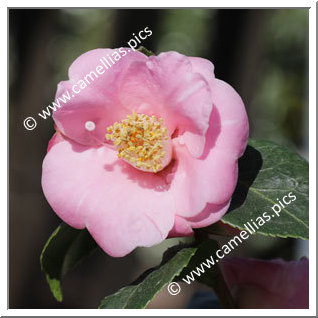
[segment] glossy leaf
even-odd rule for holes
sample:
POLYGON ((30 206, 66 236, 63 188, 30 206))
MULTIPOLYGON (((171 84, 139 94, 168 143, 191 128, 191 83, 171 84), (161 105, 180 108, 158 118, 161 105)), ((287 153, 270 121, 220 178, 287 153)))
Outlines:
POLYGON ((63 297, 62 294, 61 281, 64 275, 93 250, 97 246, 94 240, 86 230, 78 230, 71 227, 64 223, 62 223, 52 234, 43 248, 40 258, 41 268, 45 273, 47 282, 48 282, 50 289, 54 296, 58 301, 62 301, 63 297))
POLYGON ((278 145, 268 141, 250 140, 247 148, 243 156, 239 161, 239 176, 237 186, 233 196, 231 205, 229 211, 222 219, 222 221, 236 228, 244 229, 248 221, 256 231, 256 233, 287 238, 287 237, 308 239, 309 235, 309 175, 308 162, 298 155, 287 148, 278 145), (271 219, 266 221, 263 215, 265 211, 271 219), (253 225, 251 219, 260 228, 258 229, 253 225), (285 207, 278 210, 281 203, 285 207), (297 199, 292 200, 294 194, 297 199), (260 217, 265 221, 264 225, 260 217))
POLYGON ((191 258, 196 252, 197 248, 193 247, 186 248, 183 248, 167 261, 166 261, 156 269, 151 270, 151 272, 147 271, 145 279, 141 278, 132 285, 123 288, 114 294, 106 297, 102 300, 99 308, 103 309, 110 308, 116 309, 123 308, 136 309, 145 308, 147 305, 164 286, 172 281, 175 276, 179 274, 182 270, 189 262, 191 258))
POLYGON ((188 265, 176 279, 185 281, 187 283, 192 283, 193 278, 198 281, 212 288, 219 299, 222 308, 226 309, 235 308, 234 301, 230 292, 224 280, 223 275, 220 269, 218 264, 219 260, 216 256, 216 252, 219 248, 219 244, 214 240, 208 239, 201 242, 195 254, 191 259, 188 265))
MULTIPOLYGON (((164 255, 163 262, 158 267, 147 272, 131 285, 123 288, 114 294, 104 298, 101 303, 100 308, 105 309, 111 309, 128 308, 130 309, 145 308, 158 292, 160 292, 164 287, 168 288, 170 282, 189 282, 189 284, 196 280, 213 288, 220 299, 223 308, 234 308, 232 297, 225 283, 221 272, 216 261, 214 266, 209 267, 202 267, 202 263, 212 256, 218 248, 218 244, 214 241, 205 239, 204 241, 192 247, 179 245, 168 250, 164 255), (191 270, 201 273, 199 276, 193 275, 194 280, 189 280, 187 275, 191 275, 191 270), (198 272, 197 266, 202 270, 198 272)), ((183 284, 183 288, 191 288, 189 285, 183 284)), ((176 285, 172 291, 176 290, 176 285)))

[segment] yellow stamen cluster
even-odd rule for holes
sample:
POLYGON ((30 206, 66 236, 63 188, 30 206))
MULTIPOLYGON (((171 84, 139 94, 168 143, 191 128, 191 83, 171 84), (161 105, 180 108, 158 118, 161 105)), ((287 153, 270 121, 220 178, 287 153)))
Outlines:
POLYGON ((128 115, 126 119, 115 123, 107 128, 106 140, 111 140, 118 150, 118 157, 124 159, 137 168, 146 171, 152 171, 155 173, 162 169, 162 161, 166 153, 164 149, 164 141, 169 139, 167 128, 163 124, 163 120, 161 117, 158 121, 155 116, 150 116, 133 112, 133 115, 128 115))

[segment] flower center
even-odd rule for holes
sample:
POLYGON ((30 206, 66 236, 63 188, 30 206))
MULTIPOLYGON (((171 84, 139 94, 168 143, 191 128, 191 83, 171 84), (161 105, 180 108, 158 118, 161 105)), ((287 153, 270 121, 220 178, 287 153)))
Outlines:
POLYGON ((154 116, 150 116, 133 112, 133 114, 128 116, 120 122, 116 122, 107 128, 106 140, 111 140, 118 150, 118 157, 123 159, 136 168, 143 171, 153 172, 155 173, 161 170, 168 165, 171 159, 172 151, 171 140, 168 134, 168 130, 163 124, 163 118, 158 119, 154 116))

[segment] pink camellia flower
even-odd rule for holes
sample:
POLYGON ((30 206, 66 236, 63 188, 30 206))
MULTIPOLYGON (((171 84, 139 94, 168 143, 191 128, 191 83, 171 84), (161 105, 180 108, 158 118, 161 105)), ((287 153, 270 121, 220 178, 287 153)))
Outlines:
POLYGON ((237 302, 238 308, 278 309, 309 309, 309 263, 307 258, 303 258, 298 261, 293 261, 287 262, 279 259, 268 261, 251 259, 237 258, 231 258, 222 260, 222 268, 225 279, 237 302))
POLYGON ((115 56, 115 50, 97 48, 82 55, 74 61, 69 70, 69 80, 59 83, 56 98, 71 90, 74 85, 85 87, 83 78, 89 78, 91 83, 53 114, 57 132, 50 142, 43 164, 42 184, 44 193, 49 203, 60 218, 71 226, 79 229, 86 228, 105 252, 113 256, 124 256, 138 246, 151 246, 160 242, 169 236, 185 236, 193 234, 192 229, 207 226, 219 220, 227 210, 237 181, 238 172, 237 161, 246 148, 249 128, 244 104, 233 88, 226 83, 215 78, 213 64, 205 59, 185 56, 173 51, 149 57, 139 52, 131 52, 127 49, 121 49, 125 54, 117 56, 116 63, 101 75, 103 67, 100 61, 107 56, 115 56))

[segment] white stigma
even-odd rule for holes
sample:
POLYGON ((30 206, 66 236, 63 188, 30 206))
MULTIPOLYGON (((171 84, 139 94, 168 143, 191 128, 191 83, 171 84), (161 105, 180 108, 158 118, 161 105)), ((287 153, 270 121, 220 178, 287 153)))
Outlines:
POLYGON ((87 121, 85 124, 85 126, 86 130, 91 131, 95 130, 95 126, 96 127, 94 122, 90 121, 87 121))

